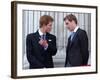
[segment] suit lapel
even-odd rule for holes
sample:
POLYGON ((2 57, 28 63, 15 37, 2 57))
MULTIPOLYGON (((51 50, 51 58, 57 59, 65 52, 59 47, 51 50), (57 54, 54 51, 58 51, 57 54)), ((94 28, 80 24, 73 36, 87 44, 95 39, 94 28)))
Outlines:
POLYGON ((49 44, 49 35, 50 34, 46 33, 46 39, 49 44))
POLYGON ((51 43, 52 39, 49 34, 50 33, 46 33, 46 39, 48 43, 51 43))
POLYGON ((39 41, 41 37, 39 34, 38 30, 36 33, 36 39, 38 46, 39 49, 44 50, 44 49, 39 43, 39 41))
POLYGON ((38 30, 36 33, 36 40, 39 41, 41 36, 40 37, 38 30))
POLYGON ((76 40, 78 32, 79 32, 80 28, 76 31, 76 32, 74 36, 73 37, 72 41, 70 41, 70 48, 75 40, 76 40))

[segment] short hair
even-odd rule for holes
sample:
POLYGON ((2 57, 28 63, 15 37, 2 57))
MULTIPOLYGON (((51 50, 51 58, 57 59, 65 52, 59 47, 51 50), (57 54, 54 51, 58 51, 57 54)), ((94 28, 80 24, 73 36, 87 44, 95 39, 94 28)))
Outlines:
POLYGON ((65 16, 64 21, 67 19, 68 20, 71 22, 73 20, 77 25, 77 19, 75 15, 71 14, 67 15, 66 14, 66 18, 65 16))
POLYGON ((40 25, 40 29, 43 25, 47 25, 49 22, 53 22, 53 18, 51 16, 47 15, 44 15, 40 17, 40 22, 39 20, 40 25))

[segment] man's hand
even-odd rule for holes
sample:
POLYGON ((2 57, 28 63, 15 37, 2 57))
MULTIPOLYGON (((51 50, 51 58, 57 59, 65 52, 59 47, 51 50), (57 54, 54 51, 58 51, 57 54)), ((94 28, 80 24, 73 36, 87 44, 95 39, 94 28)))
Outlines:
POLYGON ((47 40, 40 39, 42 40, 38 41, 40 42, 38 43, 44 47, 48 47, 48 45, 47 40))
POLYGON ((45 47, 49 47, 48 46, 47 40, 44 40, 43 42, 43 46, 45 47))
POLYGON ((39 44, 43 46, 44 40, 42 39, 40 39, 39 44))

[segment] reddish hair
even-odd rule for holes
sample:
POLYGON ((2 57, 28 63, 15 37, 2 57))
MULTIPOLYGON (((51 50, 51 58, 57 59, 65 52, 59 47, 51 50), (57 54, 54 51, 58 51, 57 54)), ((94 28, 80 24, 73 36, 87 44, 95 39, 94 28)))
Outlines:
POLYGON ((47 15, 44 15, 40 17, 40 22, 39 20, 40 25, 40 29, 43 25, 47 25, 49 22, 53 22, 53 18, 51 16, 47 15))

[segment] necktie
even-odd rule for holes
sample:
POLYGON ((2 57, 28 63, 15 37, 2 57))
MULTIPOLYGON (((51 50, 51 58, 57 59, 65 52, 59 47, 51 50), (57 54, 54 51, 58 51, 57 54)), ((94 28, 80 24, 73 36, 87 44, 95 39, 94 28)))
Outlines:
MULTIPOLYGON (((44 40, 46 40, 46 34, 44 34, 40 37, 44 40)), ((46 51, 47 47, 43 46, 46 51)))
POLYGON ((47 35, 43 34, 43 40, 46 40, 46 36, 47 35))
POLYGON ((46 35, 44 33, 42 36, 41 34, 41 39, 46 40, 46 35))
POLYGON ((71 37, 70 40, 72 41, 73 38, 75 34, 75 32, 72 32, 70 36, 71 37))

